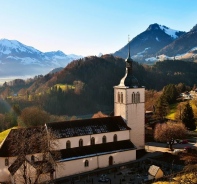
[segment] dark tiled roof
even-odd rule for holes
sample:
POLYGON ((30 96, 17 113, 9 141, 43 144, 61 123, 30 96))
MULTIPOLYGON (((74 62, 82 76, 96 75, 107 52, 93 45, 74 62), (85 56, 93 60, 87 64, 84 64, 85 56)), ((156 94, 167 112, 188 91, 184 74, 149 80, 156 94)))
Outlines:
POLYGON ((66 149, 62 150, 60 150, 61 159, 59 160, 69 160, 76 159, 93 156, 116 152, 119 152, 127 150, 132 150, 136 149, 132 142, 129 140, 125 140, 123 141, 111 142, 109 143, 99 144, 88 146, 79 147, 66 149))
POLYGON ((0 148, 0 157, 7 157, 16 156, 20 154, 25 154, 23 155, 38 153, 43 149, 43 146, 46 141, 43 141, 43 137, 46 132, 44 127, 33 127, 29 128, 26 128, 12 129, 5 140, 2 144, 0 148), (42 145, 41 143, 42 141, 42 145))
POLYGON ((119 131, 127 130, 131 130, 130 129, 126 124, 122 118, 121 116, 117 116, 113 117, 110 117, 96 118, 80 120, 76 120, 61 122, 48 123, 47 126, 47 127, 53 131, 58 133, 58 137, 61 138, 62 138, 87 135, 103 133, 119 131))

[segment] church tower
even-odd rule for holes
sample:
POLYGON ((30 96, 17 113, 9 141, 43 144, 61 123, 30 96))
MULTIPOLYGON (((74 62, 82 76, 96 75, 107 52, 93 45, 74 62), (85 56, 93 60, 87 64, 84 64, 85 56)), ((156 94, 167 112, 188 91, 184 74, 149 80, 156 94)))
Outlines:
POLYGON ((133 76, 132 65, 133 61, 130 56, 130 44, 128 43, 129 50, 128 53, 128 58, 125 60, 126 64, 126 71, 124 76, 121 80, 119 85, 114 87, 114 115, 116 116, 120 116, 124 119, 127 124, 131 129, 130 134, 130 139, 137 148, 138 149, 143 149, 145 145, 145 92, 145 88, 143 87, 139 87, 138 80, 133 76))

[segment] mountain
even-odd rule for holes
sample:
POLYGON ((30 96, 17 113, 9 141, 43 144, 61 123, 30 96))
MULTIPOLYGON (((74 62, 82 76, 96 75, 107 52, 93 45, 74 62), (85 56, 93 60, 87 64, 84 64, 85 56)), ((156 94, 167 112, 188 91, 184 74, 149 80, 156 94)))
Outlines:
MULTIPOLYGON (((132 58, 137 61, 144 61, 144 59, 150 57, 155 56, 156 53, 164 47, 171 43, 185 33, 186 32, 171 29, 165 26, 160 25, 156 23, 155 24, 151 24, 146 30, 135 37, 129 42, 130 46, 130 50, 132 58)), ((120 56, 118 57, 126 58, 128 53, 128 44, 122 48, 114 53, 115 56, 120 56)))
POLYGON ((67 55, 62 52, 63 51, 42 52, 30 46, 25 45, 15 40, 1 39, 0 42, 0 77, 15 76, 26 76, 24 75, 32 76, 40 74, 45 74, 52 70, 52 69, 60 67, 64 67, 70 62, 73 60, 81 58, 83 56, 71 55, 67 55))
POLYGON ((168 56, 175 56, 184 55, 186 53, 190 53, 197 54, 197 25, 195 25, 191 30, 177 39, 175 40, 170 44, 160 50, 157 54, 159 55, 164 54, 168 56))

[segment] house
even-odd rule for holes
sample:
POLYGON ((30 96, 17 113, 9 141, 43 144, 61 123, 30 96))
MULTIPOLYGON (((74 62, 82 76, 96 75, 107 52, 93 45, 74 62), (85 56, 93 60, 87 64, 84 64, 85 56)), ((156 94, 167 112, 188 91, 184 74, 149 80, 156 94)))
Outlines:
POLYGON ((46 181, 51 179, 55 179, 81 173, 118 164, 136 160, 136 150, 140 149, 144 149, 145 143, 145 115, 144 105, 145 101, 145 87, 139 87, 138 80, 133 76, 132 67, 133 61, 130 56, 130 45, 129 47, 128 58, 125 60, 126 66, 125 76, 120 80, 120 84, 114 87, 114 117, 108 117, 60 122, 48 123, 43 127, 34 127, 27 129, 15 129, 10 132, 7 137, 1 145, 0 150, 0 182, 10 182, 20 184, 21 183, 21 175, 20 171, 26 169, 26 175, 31 174, 31 180, 35 181, 37 173, 41 172, 38 182, 46 181), (56 135, 56 146, 52 149, 45 152, 42 148, 51 144, 51 139, 49 142, 47 135, 52 130, 56 135), (22 139, 16 148, 19 150, 14 152, 9 148, 13 146, 12 140, 22 139), (28 141, 23 140, 34 139, 33 144, 28 144, 28 141), (60 153, 58 157, 54 157, 54 153, 60 153), (50 163, 53 157, 54 159, 55 164, 50 163), (38 136, 35 132, 36 131, 41 132, 38 136), (24 150, 20 156, 21 150, 24 150), (42 167, 42 173, 40 170, 42 167))

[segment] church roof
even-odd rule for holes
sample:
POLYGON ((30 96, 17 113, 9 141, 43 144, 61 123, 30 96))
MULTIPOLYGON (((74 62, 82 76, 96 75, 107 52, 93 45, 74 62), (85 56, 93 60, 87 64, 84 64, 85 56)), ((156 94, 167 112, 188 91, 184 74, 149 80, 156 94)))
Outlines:
POLYGON ((111 132, 119 131, 130 130, 130 129, 126 124, 122 118, 121 116, 116 116, 114 117, 109 117, 97 118, 78 120, 67 121, 61 122, 47 123, 47 127, 53 131, 55 131, 58 135, 59 138, 64 138, 78 136, 88 135, 104 133, 111 132))
POLYGON ((124 140, 122 141, 112 142, 100 144, 98 144, 87 146, 72 148, 61 150, 60 151, 61 158, 58 160, 63 161, 72 160, 82 158, 86 158, 101 155, 108 154, 112 153, 119 152, 136 149, 132 142, 129 140, 124 140))
POLYGON ((42 140, 44 134, 45 133, 46 133, 45 127, 32 127, 30 128, 25 128, 11 129, 11 130, 6 138, 2 143, 0 147, 0 157, 7 157, 16 156, 19 154, 26 154, 24 155, 38 153, 44 148, 42 146, 47 142, 42 140), (40 144, 41 140, 44 143, 42 144, 40 144), (28 143, 32 142, 31 143, 31 144, 28 143))

